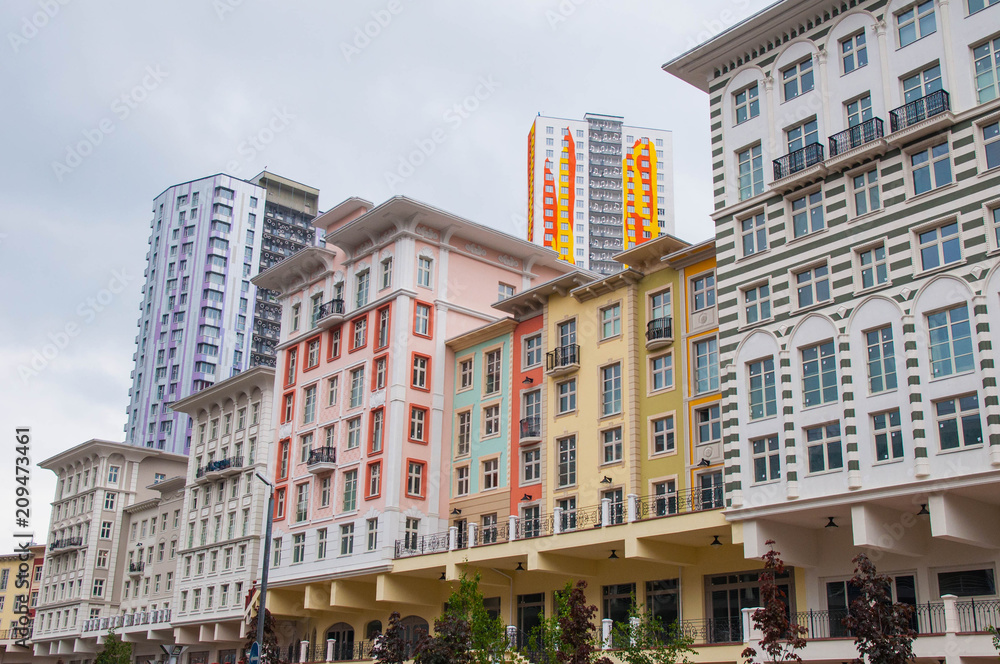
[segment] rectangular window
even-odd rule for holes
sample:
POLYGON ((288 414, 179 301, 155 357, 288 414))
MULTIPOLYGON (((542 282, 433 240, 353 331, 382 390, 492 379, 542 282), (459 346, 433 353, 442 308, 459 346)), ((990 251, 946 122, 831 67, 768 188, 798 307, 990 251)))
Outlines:
POLYGON ((382 451, 384 431, 384 411, 382 408, 372 411, 371 418, 370 445, 370 452, 374 454, 382 451))
POLYGON ((866 356, 869 390, 873 394, 889 390, 896 389, 897 385, 892 330, 891 325, 865 332, 867 352, 866 356))
POLYGON ((694 346, 695 354, 695 390, 698 394, 719 390, 718 341, 714 338, 695 342, 694 346))
POLYGON ((572 436, 558 440, 558 457, 557 478, 559 487, 566 487, 576 484, 576 439, 572 436))
POLYGON ((601 339, 607 339, 621 334, 621 308, 619 304, 614 304, 600 310, 601 326, 601 339))
POLYGON ((798 238, 821 230, 825 227, 824 222, 823 197, 822 191, 817 191, 792 200, 791 205, 792 221, 794 237, 798 238))
MULTIPOLYGON (((367 541, 367 551, 375 551, 378 547, 378 517, 366 519, 367 541)), ((409 523, 410 519, 407 519, 407 526, 409 523)))
POLYGON ((411 383, 414 388, 421 389, 427 389, 427 381, 429 358, 424 356, 415 355, 413 359, 411 379, 411 383))
POLYGON ((345 556, 353 554, 354 542, 354 524, 346 524, 340 526, 341 540, 340 555, 345 556))
POLYGON ((368 303, 369 289, 369 270, 364 270, 356 275, 356 307, 359 308, 364 306, 368 303))
POLYGON ((786 101, 812 90, 814 86, 814 78, 812 58, 810 57, 781 71, 782 76, 783 96, 786 101))
POLYGON ((651 424, 652 434, 652 454, 658 454, 676 451, 674 416, 667 416, 652 420, 651 424))
POLYGON ((881 462, 902 459, 904 455, 900 411, 897 409, 877 414, 872 416, 872 428, 875 445, 876 461, 881 462))
POLYGON ((346 450, 355 449, 360 446, 361 434, 361 417, 356 417, 348 420, 347 425, 348 432, 347 437, 346 450))
POLYGON ((673 354, 667 354, 649 359, 650 365, 651 389, 655 391, 673 387, 674 382, 673 377, 673 354))
POLYGON ((524 364, 525 368, 536 366, 542 363, 542 339, 540 334, 536 334, 524 339, 524 364))
POLYGON ((971 324, 967 305, 963 305, 928 315, 927 319, 932 378, 937 378, 971 371, 975 368, 971 332, 971 324))
POLYGON ((739 201, 745 200, 763 192, 763 166, 761 145, 757 144, 737 153, 738 171, 739 201))
POLYGON ((311 423, 315 420, 316 412, 316 385, 308 387, 304 390, 303 423, 306 424, 311 423))
POLYGON ((843 468, 843 456, 839 422, 827 425, 809 428, 805 430, 808 465, 809 473, 816 473, 843 468))
POLYGON ((348 512, 357 509, 357 470, 351 470, 344 473, 343 511, 348 512))
POLYGON ((695 409, 694 415, 696 430, 696 440, 697 444, 707 444, 716 443, 721 441, 721 414, 719 404, 695 409))
MULTIPOLYGON (((845 103, 848 122, 848 127, 854 127, 874 118, 870 94, 865 95, 849 102, 845 103)), ((858 134, 851 132, 850 146, 855 146, 873 139, 874 136, 869 129, 858 134)))
POLYGON ((484 438, 499 435, 500 431, 500 404, 489 405, 483 408, 483 432, 484 438))
POLYGON ((858 68, 866 66, 868 61, 865 33, 863 31, 840 42, 843 71, 846 74, 851 72, 858 68))
POLYGON ((833 340, 802 349, 801 353, 804 407, 808 407, 828 403, 836 402, 838 398, 837 373, 836 361, 833 340))
POLYGON ((576 378, 557 384, 558 404, 558 414, 565 414, 576 410, 576 378))
POLYGON ((463 466, 456 468, 456 496, 464 496, 469 494, 470 490, 470 477, 469 466, 463 466))
POLYGON ((482 465, 483 469, 483 490, 489 490, 496 489, 499 485, 499 460, 497 459, 485 460, 482 465))
POLYGON ((313 439, 313 433, 309 433, 302 436, 300 442, 300 463, 306 463, 308 460, 312 449, 313 439))
POLYGON ((862 289, 871 288, 888 282, 888 264, 884 245, 879 245, 861 251, 857 254, 860 270, 862 289))
POLYGON ((953 182, 949 149, 949 143, 946 141, 938 145, 921 150, 910 155, 914 194, 918 195, 953 182))
POLYGON ((300 563, 304 562, 305 554, 305 536, 303 533, 293 534, 292 541, 293 546, 292 551, 292 563, 300 563))
POLYGON ((734 95, 734 100, 736 124, 739 124, 759 115, 758 83, 755 83, 749 87, 742 90, 734 95))
POLYGON ((541 479, 540 470, 540 448, 536 447, 522 452, 522 483, 530 483, 541 479))
POLYGON ((996 585, 994 571, 991 567, 984 569, 974 569, 950 572, 941 572, 937 573, 939 595, 951 594, 959 597, 996 596, 996 585))
POLYGON ((878 171, 876 167, 866 172, 857 175, 852 178, 856 216, 860 216, 880 209, 880 192, 878 184, 878 171))
POLYGON ((942 90, 941 70, 940 65, 934 65, 902 80, 904 96, 904 102, 909 103, 915 101, 936 91, 942 90))
POLYGON ((961 250, 961 240, 957 221, 918 233, 918 239, 921 262, 921 269, 928 270, 960 261, 962 257, 961 250))
POLYGON ((430 306, 418 303, 415 309, 414 334, 427 337, 430 336, 430 325, 431 311, 430 306))
POLYGON ((612 463, 621 461, 623 456, 622 431, 621 427, 617 427, 602 432, 602 453, 603 463, 612 463))
POLYGON ((462 457, 468 455, 471 449, 471 432, 472 424, 471 411, 464 411, 457 414, 456 456, 462 457))
POLYGON ((460 384, 460 390, 469 389, 473 386, 474 376, 474 369, 472 359, 461 360, 459 364, 460 384))
POLYGON ((923 37, 936 32, 936 24, 933 0, 928 0, 912 6, 896 15, 896 19, 899 43, 900 47, 904 47, 923 37))
POLYGON ((744 311, 747 325, 751 325, 761 321, 770 319, 771 315, 770 290, 768 284, 761 284, 761 285, 744 290, 744 311))
POLYGON ((621 412, 622 395, 622 388, 621 365, 616 363, 601 369, 602 384, 601 389, 601 411, 602 417, 616 414, 621 412))
POLYGON ((409 438, 414 441, 421 442, 425 442, 425 433, 426 409, 414 406, 411 407, 409 431, 409 438))
POLYGON ((751 441, 754 483, 762 483, 780 479, 780 460, 779 439, 776 434, 751 441))
POLYGON ((431 288, 432 278, 432 272, 433 260, 427 257, 418 257, 417 274, 417 285, 426 288, 431 288))
POLYGON ((498 301, 504 300, 514 296, 515 292, 515 287, 501 282, 498 285, 498 301))
POLYGON ((364 366, 351 370, 351 381, 350 408, 360 407, 362 405, 364 392, 364 366))
POLYGON ((375 360, 375 379, 374 390, 381 390, 386 387, 387 373, 387 357, 382 357, 375 360))
POLYGON ((423 479, 425 463, 420 462, 411 461, 408 463, 407 482, 407 495, 414 497, 423 497, 423 479))
POLYGON ((776 394, 774 360, 772 356, 748 364, 749 384, 749 408, 751 420, 769 417, 776 415, 776 394))
POLYGON ((486 353, 485 360, 485 374, 484 395, 490 395, 499 392, 501 384, 501 366, 502 350, 495 350, 486 353))
POLYGON ((750 256, 767 250, 768 246, 767 241, 767 231, 765 214, 761 212, 751 217, 740 221, 741 229, 743 256, 750 256))
MULTIPOLYGON (((983 104, 998 97, 998 82, 1000 82, 1000 38, 994 38, 974 48, 973 52, 975 76, 978 103, 983 104)), ((971 14, 973 4, 978 3, 980 10, 984 5, 983 0, 969 0, 971 14)), ((990 0, 990 5, 1000 0, 990 0)))
POLYGON ((828 266, 824 264, 795 273, 798 305, 801 309, 818 303, 827 301, 831 298, 828 266))
POLYGON ((786 130, 786 141, 787 149, 789 153, 795 152, 811 144, 818 143, 818 125, 817 120, 812 119, 792 127, 786 130))
POLYGON ((940 447, 942 451, 977 445, 981 445, 983 441, 982 425, 979 410, 978 394, 968 395, 934 402, 935 414, 935 423, 937 427, 940 447))
POLYGON ((387 257, 381 263, 380 289, 386 289, 391 285, 392 277, 392 257, 387 257))
POLYGON ((692 303, 693 311, 698 311, 713 307, 716 303, 715 278, 714 272, 691 279, 692 303))

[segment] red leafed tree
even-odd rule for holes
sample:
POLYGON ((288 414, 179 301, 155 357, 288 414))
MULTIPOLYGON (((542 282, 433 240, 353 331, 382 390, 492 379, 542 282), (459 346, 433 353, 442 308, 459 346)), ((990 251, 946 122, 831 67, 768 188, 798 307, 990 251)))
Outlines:
POLYGON ((849 615, 844 619, 844 625, 855 635, 855 644, 859 654, 854 664, 864 664, 866 660, 874 664, 905 664, 913 660, 912 643, 917 633, 911 627, 913 607, 904 603, 893 602, 891 580, 887 575, 877 573, 876 567, 866 554, 860 553, 854 558, 855 572, 850 584, 858 591, 858 596, 850 605, 849 615))
POLYGON ((774 540, 767 540, 765 544, 770 548, 762 557, 764 568, 759 577, 761 607, 752 613, 753 624, 763 633, 759 645, 762 653, 751 647, 747 647, 742 654, 749 664, 793 662, 801 662, 802 658, 797 651, 805 647, 807 630, 790 619, 787 595, 775 579, 779 575, 784 574, 785 568, 779 552, 774 550, 774 540))

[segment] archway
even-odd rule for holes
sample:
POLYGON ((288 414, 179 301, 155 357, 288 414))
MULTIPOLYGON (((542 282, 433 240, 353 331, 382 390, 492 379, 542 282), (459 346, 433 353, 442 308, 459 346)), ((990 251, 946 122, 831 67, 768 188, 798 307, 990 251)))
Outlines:
POLYGON ((382 622, 379 620, 373 620, 366 625, 365 632, 365 640, 372 641, 377 636, 382 634, 383 630, 382 622))
MULTIPOLYGON (((349 624, 344 622, 340 622, 333 625, 326 631, 326 640, 335 639, 333 657, 333 661, 349 661, 354 659, 354 628, 349 624)), ((322 647, 326 647, 325 641, 322 647)))
POLYGON ((412 615, 404 618, 399 622, 403 630, 403 636, 404 640, 407 645, 406 651, 407 659, 412 656, 415 646, 422 636, 429 632, 429 627, 427 621, 418 616, 412 615))

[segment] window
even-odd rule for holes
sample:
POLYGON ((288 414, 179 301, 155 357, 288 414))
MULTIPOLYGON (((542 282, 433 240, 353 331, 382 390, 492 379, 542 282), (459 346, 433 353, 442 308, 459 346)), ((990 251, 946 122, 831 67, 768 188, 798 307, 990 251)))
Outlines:
POLYGON ((942 90, 941 70, 940 65, 934 65, 902 80, 904 95, 904 102, 909 103, 915 101, 936 91, 942 90))
POLYGON ((918 233, 918 238, 921 260, 921 269, 928 270, 961 261, 961 241, 957 221, 918 233))
MULTIPOLYGON (((524 364, 525 368, 536 366, 542 363, 542 339, 540 334, 536 334, 524 339, 524 364)), ((1000 237, 1000 231, 997 236, 1000 237)))
POLYGON ((949 154, 949 144, 946 140, 944 143, 919 151, 910 155, 910 159, 914 191, 914 195, 918 195, 952 182, 951 164, 949 154))
MULTIPOLYGON (((376 550, 378 546, 378 517, 366 519, 367 539, 367 550, 372 551, 376 550)), ((407 520, 407 528, 409 525, 409 517, 407 520)))
POLYGON ((301 533, 293 535, 292 540, 292 564, 304 562, 305 552, 305 535, 301 533))
POLYGON ((853 176, 852 181, 854 195, 855 211, 855 215, 860 216, 880 209, 880 196, 878 184, 878 171, 876 167, 866 172, 853 176))
POLYGON ((392 278, 392 257, 389 257, 382 260, 381 265, 380 290, 388 288, 391 284, 392 278))
POLYGON ((112 531, 112 522, 108 521, 102 521, 99 535, 101 539, 110 539, 112 531))
POLYGON ((330 339, 328 359, 334 359, 339 357, 341 353, 341 329, 339 328, 330 331, 330 339))
POLYGON ((892 332, 891 325, 885 327, 866 332, 867 360, 869 388, 871 393, 877 393, 897 388, 892 332))
POLYGON ((344 473, 343 511, 348 512, 357 509, 357 480, 358 470, 351 470, 344 473))
POLYGON ((364 270, 356 275, 356 307, 359 308, 367 304, 369 293, 369 279, 370 275, 368 270, 364 270))
POLYGON ((406 517, 404 535, 404 543, 406 549, 416 549, 418 544, 418 537, 420 521, 418 518, 406 517))
POLYGON ((836 361, 833 341, 827 341, 801 350, 802 366, 804 407, 808 407, 828 403, 836 402, 838 398, 837 375, 836 361))
POLYGON ((426 409, 414 406, 411 407, 410 420, 409 437, 412 441, 421 442, 426 442, 425 433, 426 409))
POLYGON ((780 479, 780 459, 779 440, 777 434, 757 439, 751 441, 754 484, 762 483, 780 479))
POLYGON ((904 455, 900 411, 896 409, 890 411, 876 414, 872 416, 872 429, 874 437, 876 456, 876 461, 881 462, 902 459, 904 455))
POLYGON ((673 387, 673 373, 672 354, 667 354, 649 359, 650 365, 651 387, 653 391, 660 390, 673 387))
MULTIPOLYGON (((869 93, 845 104, 846 108, 849 127, 854 127, 873 118, 871 99, 869 93)), ((854 146, 875 138, 870 131, 858 133, 851 132, 851 141, 847 146, 854 146)))
POLYGON ((116 501, 116 493, 112 492, 105 492, 104 509, 107 510, 114 510, 116 501))
POLYGON ((354 524, 346 524, 340 526, 341 540, 340 555, 344 556, 353 554, 354 538, 354 524))
POLYGON ((457 413, 457 433, 456 440, 457 444, 456 451, 456 456, 464 456, 469 454, 471 449, 471 411, 465 411, 457 413))
POLYGON ((846 74, 851 72, 858 68, 866 66, 868 61, 865 37, 865 33, 862 31, 840 42, 843 71, 846 74))
POLYGON ((753 255, 767 250, 768 246, 767 241, 767 236, 766 219, 763 211, 751 217, 740 221, 743 253, 744 257, 753 255))
POLYGON ((935 422, 937 427, 940 447, 942 451, 960 448, 966 446, 981 445, 983 441, 983 435, 979 409, 978 394, 972 394, 964 396, 934 402, 935 414, 935 422))
POLYGON ((781 71, 782 76, 783 96, 786 101, 812 90, 814 86, 814 76, 811 56, 800 62, 781 71))
POLYGON ((310 457, 310 453, 312 449, 313 437, 312 432, 301 436, 300 447, 300 463, 306 463, 310 457))
POLYGON ((386 387, 387 373, 387 357, 381 357, 374 360, 375 368, 375 377, 373 389, 376 390, 381 390, 386 387))
MULTIPOLYGON (((1000 82, 1000 38, 996 38, 973 48, 974 67, 976 76, 976 86, 978 103, 983 104, 998 97, 998 82, 1000 82)), ((977 0, 970 0, 970 11, 972 4, 977 0)), ((978 0, 981 6, 984 0, 978 0)), ((991 4, 999 0, 990 0, 991 4)))
POLYGON ((795 239, 809 234, 824 229, 823 195, 821 190, 800 197, 791 201, 792 225, 795 239))
POLYGON ((504 283, 498 283, 498 301, 504 300, 514 296, 515 292, 515 287, 504 283))
POLYGON ((428 390, 427 381, 429 358, 425 356, 414 355, 413 359, 411 379, 411 383, 414 388, 428 390))
POLYGON ((806 441, 806 448, 809 473, 816 473, 843 468, 843 457, 839 422, 805 429, 806 441))
POLYGON ((414 497, 423 497, 423 477, 425 464, 421 462, 412 461, 408 462, 407 483, 407 495, 414 497))
MULTIPOLYGON (((328 476, 322 479, 320 483, 320 507, 323 508, 329 507, 330 503, 331 485, 331 478, 328 476)), ((246 523, 246 518, 244 522, 246 523)))
POLYGON ((576 344, 576 319, 560 322, 557 326, 558 334, 559 347, 563 348, 571 345, 576 344))
POLYGON ((714 338, 695 342, 694 346, 695 354, 695 390, 698 394, 719 390, 718 341, 714 338))
POLYGON ((995 577, 993 569, 971 569, 969 570, 938 573, 938 587, 940 595, 950 594, 959 597, 990 596, 996 595, 996 588, 995 577))
POLYGON ((460 386, 459 390, 469 389, 473 386, 474 374, 473 359, 466 359, 459 362, 460 386))
POLYGON ((348 420, 347 426, 348 430, 347 438, 346 449, 355 449, 360 446, 361 434, 361 417, 356 417, 348 420))
POLYGON ((712 307, 716 305, 715 276, 713 272, 696 278, 691 280, 693 310, 698 311, 712 307))
POLYGON ((763 284, 749 288, 743 291, 744 297, 744 311, 747 325, 751 325, 764 320, 768 320, 771 316, 770 292, 768 284, 763 284))
POLYGON ((307 363, 306 368, 312 368, 319 365, 320 338, 316 338, 308 342, 307 347, 307 363))
POLYGON ((105 581, 102 579, 96 579, 93 581, 92 594, 93 597, 103 597, 103 593, 105 581))
POLYGON ((377 453, 382 450, 384 431, 384 410, 380 408, 371 412, 370 453, 377 453))
POLYGON ((500 404, 494 404, 484 407, 483 412, 483 438, 495 436, 500 434, 500 404))
POLYGON ((307 424, 314 421, 316 413, 316 386, 314 385, 304 389, 303 423, 307 424))
POLYGON ((737 153, 739 200, 745 200, 763 192, 763 166, 761 145, 757 144, 737 153))
POLYGON ((431 288, 432 278, 432 270, 433 260, 427 257, 418 257, 417 274, 417 285, 427 288, 431 288))
POLYGON ((120 467, 118 466, 109 466, 108 479, 108 483, 113 484, 117 484, 119 475, 120 467))
POLYGON ((489 490, 496 489, 499 485, 499 459, 491 459, 485 461, 482 463, 483 471, 483 490, 489 490))
POLYGON ((749 384, 749 402, 750 420, 759 419, 776 415, 776 394, 774 360, 772 356, 748 364, 749 384))
POLYGON ((602 340, 617 336, 621 333, 621 308, 619 304, 614 304, 600 310, 601 326, 601 336, 602 340))
POLYGON ((814 143, 818 143, 818 125, 816 120, 812 119, 790 128, 786 130, 787 149, 789 153, 794 152, 814 143))
POLYGON ((623 457, 622 432, 621 426, 615 428, 603 431, 602 434, 602 450, 603 464, 612 463, 621 461, 623 457))
POLYGON ((557 384, 558 410, 558 414, 565 414, 576 410, 576 378, 557 384))
POLYGON ((804 308, 830 299, 829 270, 828 265, 824 264, 795 273, 795 278, 797 289, 798 307, 804 308))
POLYGON ((699 499, 701 509, 712 509, 724 507, 724 490, 722 478, 723 472, 720 470, 698 475, 699 491, 700 494, 699 499))
POLYGON ((469 494, 470 490, 470 474, 468 466, 464 466, 456 468, 456 496, 464 496, 469 494))
POLYGON ((601 391, 601 413, 602 417, 621 413, 622 391, 621 365, 616 363, 601 369, 602 382, 601 391))
POLYGON ((485 360, 485 376, 484 395, 490 395, 499 392, 501 385, 501 368, 502 350, 495 350, 486 353, 485 360))
POLYGON ((367 316, 365 316, 352 322, 352 351, 362 347, 364 347, 367 343, 367 316))
POLYGON ((414 333, 418 335, 427 337, 430 336, 430 326, 431 310, 429 305, 417 303, 415 308, 414 333))
POLYGON ((652 435, 652 454, 660 454, 675 451, 676 447, 675 438, 675 425, 673 416, 667 416, 654 419, 651 423, 652 435))
POLYGON ((350 408, 358 407, 362 405, 364 390, 364 367, 358 367, 350 372, 351 378, 350 408))
POLYGON ((971 334, 971 326, 967 305, 963 305, 928 315, 927 319, 932 378, 937 378, 972 371, 974 366, 973 348, 971 334))
POLYGON ((522 452, 522 483, 527 483, 537 481, 541 479, 540 470, 540 448, 536 447, 522 452))
POLYGON ((707 444, 716 443, 721 441, 721 418, 720 407, 717 403, 706 407, 695 409, 694 414, 696 429, 696 440, 697 444, 707 444))
POLYGON ((897 29, 900 47, 904 47, 923 37, 936 32, 936 24, 933 0, 929 0, 915 5, 902 12, 896 14, 897 29))
POLYGON ((558 455, 557 478, 559 487, 565 487, 570 486, 576 483, 576 444, 575 437, 571 436, 565 438, 559 439, 557 444, 558 450, 558 455))
POLYGON ((735 94, 734 98, 736 125, 759 115, 758 83, 754 84, 735 94))

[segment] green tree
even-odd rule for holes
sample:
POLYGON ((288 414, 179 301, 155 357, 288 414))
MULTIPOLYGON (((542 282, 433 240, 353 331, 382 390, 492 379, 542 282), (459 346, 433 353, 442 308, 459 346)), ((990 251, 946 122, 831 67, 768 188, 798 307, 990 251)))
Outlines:
POLYGON ((478 572, 472 579, 464 575, 459 579, 459 583, 450 596, 444 612, 435 622, 434 635, 423 638, 416 648, 415 661, 419 664, 435 664, 439 662, 469 662, 475 664, 489 664, 502 658, 507 646, 503 621, 491 616, 485 606, 484 598, 479 588, 481 578, 478 572))
POLYGON ((910 605, 893 602, 891 580, 887 575, 877 573, 876 567, 866 554, 860 553, 854 558, 855 572, 850 584, 859 592, 857 598, 851 603, 849 614, 844 620, 844 625, 855 635, 855 644, 859 654, 854 664, 864 664, 865 660, 874 664, 905 664, 913 660, 912 643, 917 634, 910 626, 913 609, 910 605))
POLYGON ((131 643, 124 643, 112 628, 105 637, 103 645, 105 647, 95 660, 95 664, 131 664, 133 647, 131 643))
POLYGON ((667 626, 659 616, 655 616, 637 604, 633 595, 627 621, 616 623, 613 629, 613 642, 616 648, 618 658, 627 664, 673 664, 690 662, 687 655, 696 653, 691 647, 694 638, 683 635, 676 621, 667 626))
POLYGON ((1000 629, 994 626, 991 626, 987 629, 992 636, 992 640, 994 648, 1000 652, 1000 629))
POLYGON ((805 628, 791 621, 788 612, 788 598, 781 586, 776 581, 776 576, 785 574, 785 567, 779 553, 773 549, 775 541, 767 540, 768 552, 763 555, 764 569, 759 576, 760 597, 762 606, 752 613, 753 624, 762 632, 760 647, 763 653, 759 654, 755 648, 747 647, 741 655, 750 663, 759 664, 766 662, 777 664, 784 662, 802 662, 801 657, 797 652, 806 645, 805 636, 807 632, 805 628))

